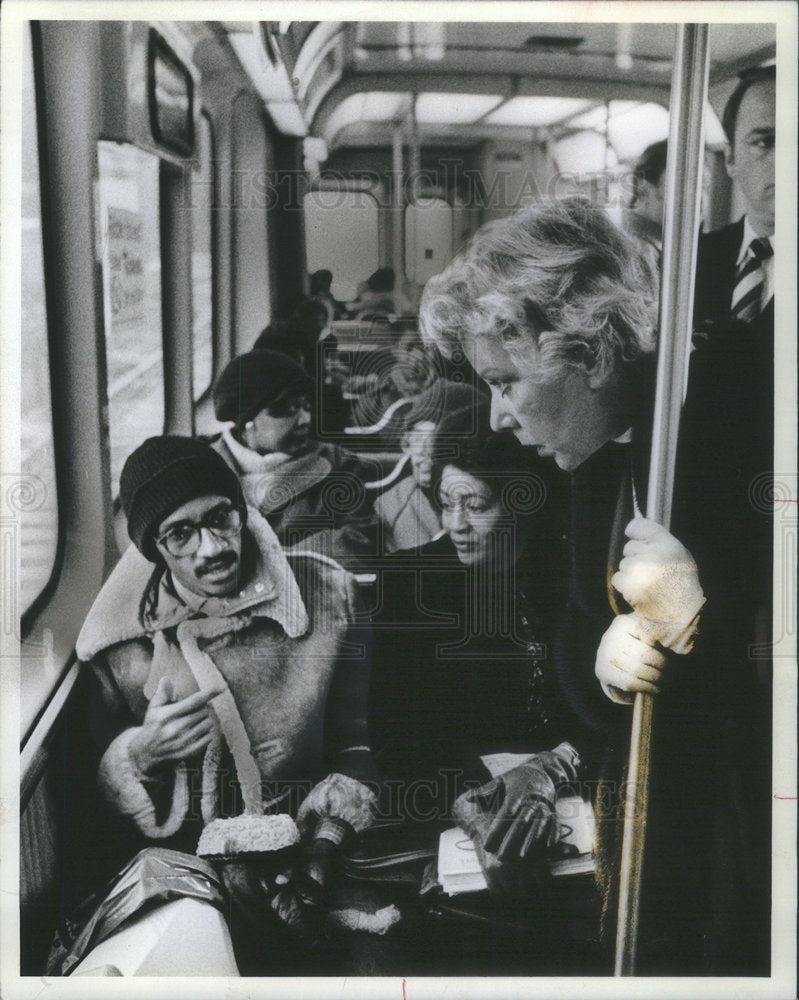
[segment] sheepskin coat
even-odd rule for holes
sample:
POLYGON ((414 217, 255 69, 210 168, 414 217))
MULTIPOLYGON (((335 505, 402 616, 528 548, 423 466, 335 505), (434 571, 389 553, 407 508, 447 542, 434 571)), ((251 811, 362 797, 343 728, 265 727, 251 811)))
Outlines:
POLYGON ((256 815, 270 808, 294 813, 309 791, 314 813, 347 819, 358 829, 368 824, 373 793, 363 782, 374 779, 366 725, 370 635, 354 623, 354 580, 331 559, 309 552, 284 553, 272 529, 256 511, 249 509, 246 537, 256 550, 255 569, 237 592, 225 598, 210 597, 192 610, 178 598, 163 567, 152 565, 131 545, 105 584, 89 613, 77 642, 78 657, 92 668, 100 696, 106 747, 99 766, 99 781, 106 800, 147 838, 162 839, 177 833, 189 821, 206 823, 220 815, 242 812, 256 815), (156 774, 139 774, 128 749, 161 677, 171 678, 175 700, 213 686, 224 690, 209 703, 215 731, 202 759, 165 764, 156 774))

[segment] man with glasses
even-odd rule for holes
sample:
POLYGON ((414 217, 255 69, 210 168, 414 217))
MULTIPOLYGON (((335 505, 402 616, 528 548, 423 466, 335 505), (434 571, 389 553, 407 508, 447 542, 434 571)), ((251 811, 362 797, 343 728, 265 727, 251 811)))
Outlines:
POLYGON ((98 595, 77 641, 78 658, 91 665, 96 691, 92 728, 102 748, 98 782, 119 833, 113 843, 156 844, 194 854, 202 828, 214 818, 283 813, 295 816, 311 848, 271 905, 280 921, 304 931, 308 908, 322 891, 331 859, 343 838, 370 825, 374 793, 365 783, 375 777, 367 736, 368 636, 355 626, 353 578, 330 561, 310 552, 284 553, 267 521, 246 505, 235 473, 207 443, 187 437, 148 438, 128 459, 121 474, 120 495, 132 543, 98 595))
POLYGON ((339 446, 317 441, 311 433, 315 385, 308 374, 296 361, 277 351, 256 349, 233 359, 223 371, 212 390, 216 418, 227 425, 212 445, 239 477, 247 501, 267 519, 283 545, 288 547, 316 534, 314 546, 354 569, 360 556, 372 550, 375 521, 372 502, 362 484, 380 477, 379 473, 339 446))

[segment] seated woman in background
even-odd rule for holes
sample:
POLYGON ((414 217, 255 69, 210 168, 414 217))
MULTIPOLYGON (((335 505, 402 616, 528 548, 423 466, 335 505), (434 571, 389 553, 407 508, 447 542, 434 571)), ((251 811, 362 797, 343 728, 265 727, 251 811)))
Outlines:
POLYGON ((450 411, 439 424, 433 474, 445 535, 415 550, 393 554, 381 576, 381 606, 374 619, 375 645, 370 702, 370 730, 380 770, 392 798, 387 809, 416 826, 421 840, 434 844, 441 828, 454 822, 464 826, 475 842, 491 888, 502 888, 501 864, 539 855, 558 840, 555 800, 577 779, 580 757, 590 766, 594 750, 582 724, 568 706, 549 662, 548 610, 558 601, 561 563, 557 474, 545 483, 538 465, 513 440, 488 431, 488 401, 478 395, 474 407, 450 411), (481 757, 502 752, 524 754, 523 761, 494 781, 481 757))
POLYGON ((420 547, 442 534, 440 507, 433 491, 433 455, 440 423, 445 411, 449 411, 449 423, 453 420, 452 411, 466 410, 462 418, 470 420, 478 401, 478 392, 470 386, 438 378, 423 392, 407 412, 401 442, 402 450, 411 470, 377 498, 375 508, 382 530, 382 549, 387 552, 420 547))

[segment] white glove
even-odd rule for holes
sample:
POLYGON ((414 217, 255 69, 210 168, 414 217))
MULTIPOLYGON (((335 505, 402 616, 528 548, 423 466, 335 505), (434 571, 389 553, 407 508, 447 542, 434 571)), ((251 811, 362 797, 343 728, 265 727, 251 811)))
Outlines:
POLYGON ((595 672, 606 695, 615 702, 621 704, 632 704, 636 691, 655 695, 660 691, 661 672, 666 656, 647 641, 647 627, 635 613, 617 616, 603 635, 597 653, 595 672))
POLYGON ((624 530, 628 538, 618 570, 611 579, 612 584, 647 625, 647 642, 656 643, 677 653, 688 653, 692 647, 700 610, 706 600, 699 580, 697 566, 690 552, 662 526, 646 518, 634 518, 624 530))

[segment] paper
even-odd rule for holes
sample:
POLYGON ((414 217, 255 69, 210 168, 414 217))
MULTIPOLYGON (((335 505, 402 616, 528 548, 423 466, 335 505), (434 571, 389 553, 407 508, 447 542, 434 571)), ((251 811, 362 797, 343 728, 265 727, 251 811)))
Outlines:
POLYGON ((466 892, 478 891, 488 887, 472 841, 461 828, 457 827, 443 832, 439 842, 438 865, 438 878, 444 892, 450 895, 466 892))

